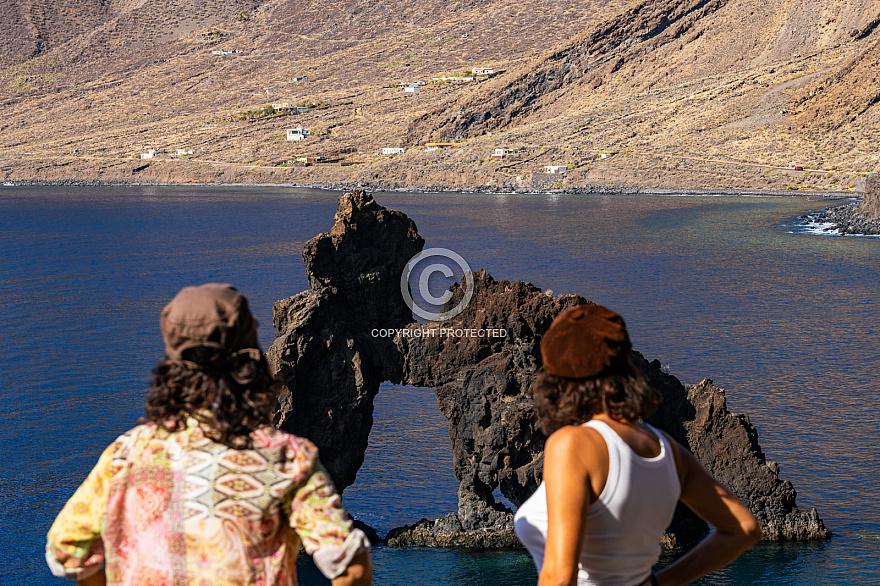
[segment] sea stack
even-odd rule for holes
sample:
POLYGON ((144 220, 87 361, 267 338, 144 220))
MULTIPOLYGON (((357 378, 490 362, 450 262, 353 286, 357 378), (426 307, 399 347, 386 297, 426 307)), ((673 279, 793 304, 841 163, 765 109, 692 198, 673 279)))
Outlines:
MULTIPOLYGON (((274 322, 278 337, 267 353, 272 367, 287 382, 276 418, 282 429, 311 439, 319 447, 322 460, 340 491, 354 483, 363 460, 372 423, 373 401, 382 381, 434 388, 440 410, 449 422, 455 475, 459 482, 458 509, 443 518, 394 529, 387 535, 387 545, 487 548, 516 547, 511 511, 493 498, 495 488, 518 507, 540 484, 545 436, 540 432, 529 388, 541 363, 540 340, 556 315, 566 308, 590 301, 578 295, 553 296, 526 282, 497 281, 483 270, 473 273, 473 293, 463 312, 441 323, 416 324, 401 298, 400 279, 407 262, 425 246, 411 219, 401 212, 385 209, 363 190, 342 194, 331 232, 316 236, 305 245, 303 257, 311 289, 275 304, 274 322), (504 335, 475 337, 424 335, 425 331, 438 328, 504 331, 504 335), (373 328, 394 329, 393 337, 373 335, 373 328)), ((767 540, 813 540, 831 535, 815 511, 800 511, 792 483, 779 477, 779 467, 765 457, 748 417, 728 412, 724 391, 707 380, 689 387, 661 369, 660 363, 633 352, 631 357, 663 397, 661 407, 649 421, 690 449, 709 471, 736 493, 759 518, 767 540)), ((690 542, 705 533, 707 526, 681 506, 665 540, 667 547, 690 542)), ((454 307, 465 294, 462 286, 454 283, 446 308, 454 307)))

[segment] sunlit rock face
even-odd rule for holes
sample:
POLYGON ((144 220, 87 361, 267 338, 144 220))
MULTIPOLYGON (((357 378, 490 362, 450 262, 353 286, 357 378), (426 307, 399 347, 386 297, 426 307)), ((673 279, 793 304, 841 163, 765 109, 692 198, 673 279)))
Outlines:
MULTIPOLYGON (((553 296, 526 282, 497 281, 482 270, 473 274, 473 296, 462 313, 443 323, 416 324, 400 293, 400 279, 407 262, 425 246, 413 221, 401 212, 385 209, 363 190, 342 194, 331 232, 316 236, 304 246, 303 257, 311 289, 274 304, 274 323, 278 337, 267 353, 271 363, 286 383, 276 422, 286 431, 309 438, 319 446, 321 459, 340 491, 354 483, 363 460, 372 423, 373 401, 382 381, 434 388, 441 411, 449 422, 455 477, 460 481, 458 510, 440 519, 391 530, 388 545, 491 548, 516 546, 511 512, 492 497, 496 488, 517 507, 536 489, 541 479, 545 437, 539 428, 529 389, 541 364, 540 339, 558 313, 569 307, 590 301, 576 295, 553 296), (428 335, 439 329, 493 330, 498 335, 468 336, 428 335), (394 336, 373 336, 373 329, 401 330, 394 336)), ((635 351, 632 360, 664 397, 660 409, 649 421, 690 449, 710 472, 735 492, 758 516, 769 540, 807 540, 830 536, 815 511, 803 512, 797 508, 792 484, 779 478, 777 465, 767 462, 748 417, 729 413, 723 392, 709 380, 687 387, 635 351)), ((681 507, 665 541, 666 545, 685 544, 699 537, 707 527, 681 507)), ((446 307, 456 306, 466 292, 456 283, 446 307)))

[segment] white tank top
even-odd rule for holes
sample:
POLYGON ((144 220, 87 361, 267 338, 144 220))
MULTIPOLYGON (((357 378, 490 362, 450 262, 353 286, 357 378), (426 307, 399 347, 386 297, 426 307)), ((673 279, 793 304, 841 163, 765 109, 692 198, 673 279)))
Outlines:
MULTIPOLYGON (((608 477, 604 488, 596 501, 589 506, 584 540, 581 551, 577 585, 582 586, 634 586, 647 578, 661 551, 660 540, 673 515, 680 493, 680 483, 672 453, 665 436, 649 425, 643 424, 659 438, 661 451, 657 457, 645 458, 638 455, 604 422, 592 420, 583 425, 593 428, 602 435, 609 453, 608 477)), ((536 491, 518 510, 515 516, 515 529, 517 536, 532 556, 540 573, 543 561, 548 521, 546 488, 543 481, 536 491)))

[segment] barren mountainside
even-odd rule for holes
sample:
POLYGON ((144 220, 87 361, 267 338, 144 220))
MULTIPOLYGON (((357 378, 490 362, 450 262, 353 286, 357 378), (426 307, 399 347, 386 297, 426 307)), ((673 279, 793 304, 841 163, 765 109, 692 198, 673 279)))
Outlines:
MULTIPOLYGON (((579 35, 557 50, 482 88, 453 106, 467 113, 447 117, 428 115, 424 119, 437 122, 437 138, 454 139, 506 126, 566 95, 571 100, 573 92, 590 95, 605 83, 604 93, 624 92, 640 94, 655 88, 669 87, 735 71, 753 71, 787 58, 819 53, 855 39, 869 37, 880 17, 880 2, 873 7, 873 13, 858 11, 850 3, 835 7, 830 2, 767 3, 720 0, 645 0, 633 4, 579 35)), ((879 91, 874 79, 863 79, 867 69, 876 75, 876 42, 833 75, 831 83, 838 91, 865 83, 870 87, 856 87, 860 96, 850 104, 839 100, 843 106, 863 114, 879 91)))
POLYGON ((0 179, 16 181, 39 180, 266 182, 450 189, 702 189, 860 190, 867 174, 878 167, 880 2, 864 0, 788 0, 772 3, 744 0, 539 1, 526 4, 509 0, 432 1, 344 0, 338 2, 234 0, 207 3, 149 0, 10 0, 0 10, 0 179), (284 141, 286 128, 311 129, 306 141, 284 141), (481 67, 493 73, 474 79, 448 79, 481 67), (300 113, 262 109, 282 102, 303 107, 300 113), (431 153, 423 147, 430 141, 462 141, 431 153), (542 173, 544 165, 564 166, 566 173, 555 178, 542 173), (424 81, 418 92, 404 92, 396 83, 424 81), (405 147, 403 155, 381 155, 382 147, 405 147), (488 156, 498 148, 511 150, 500 159, 488 156), (157 152, 151 160, 139 158, 149 149, 157 152))

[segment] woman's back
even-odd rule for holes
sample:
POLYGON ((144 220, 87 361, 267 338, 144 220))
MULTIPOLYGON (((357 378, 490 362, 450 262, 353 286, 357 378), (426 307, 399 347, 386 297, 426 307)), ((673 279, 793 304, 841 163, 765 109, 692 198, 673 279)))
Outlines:
POLYGON ((244 296, 229 284, 210 283, 182 289, 163 310, 159 319, 166 355, 153 371, 154 378, 146 398, 146 422, 121 436, 104 451, 95 467, 58 516, 48 534, 46 554, 52 573, 83 583, 140 586, 207 584, 215 586, 296 585, 295 561, 301 542, 320 570, 337 586, 370 584, 372 577, 368 540, 360 530, 354 529, 325 470, 318 461, 316 447, 310 442, 270 427, 280 382, 272 374, 257 339, 257 323, 244 296))
POLYGON ((317 459, 317 450, 311 442, 266 426, 252 432, 252 449, 234 449, 207 438, 196 420, 191 418, 184 429, 170 432, 152 423, 136 427, 123 435, 106 449, 92 473, 59 515, 49 534, 49 561, 54 570, 63 573, 65 562, 81 548, 92 549, 92 555, 104 558, 108 583, 135 585, 210 583, 216 585, 296 584, 295 559, 301 541, 325 575, 337 576, 351 561, 356 553, 370 546, 361 532, 353 528, 331 483, 317 459), (103 516, 103 527, 91 526, 103 516))
POLYGON ((649 426, 640 422, 655 413, 660 398, 630 358, 632 346, 622 317, 608 308, 586 304, 568 308, 557 316, 541 340, 542 367, 531 389, 542 430, 547 434, 540 493, 524 503, 517 515, 517 532, 534 557, 540 570, 539 585, 598 584, 608 585, 659 584, 674 586, 690 582, 730 562, 762 536, 757 519, 736 497, 711 477, 688 450, 649 426), (677 498, 716 530, 685 556, 655 575, 650 570, 659 553, 661 535, 672 518, 677 498))
MULTIPOLYGON (((586 529, 579 557, 578 583, 608 586, 628 586, 642 580, 650 571, 660 552, 660 540, 673 515, 680 492, 680 485, 672 450, 664 436, 649 426, 645 426, 659 441, 659 455, 652 457, 639 456, 606 422, 592 420, 583 425, 600 433, 608 454, 607 471, 598 471, 606 479, 598 498, 590 504, 585 521, 586 529)), ((542 564, 547 531, 547 497, 543 482, 534 495, 519 508, 516 517, 516 530, 520 539, 534 557, 539 568, 542 564)))

